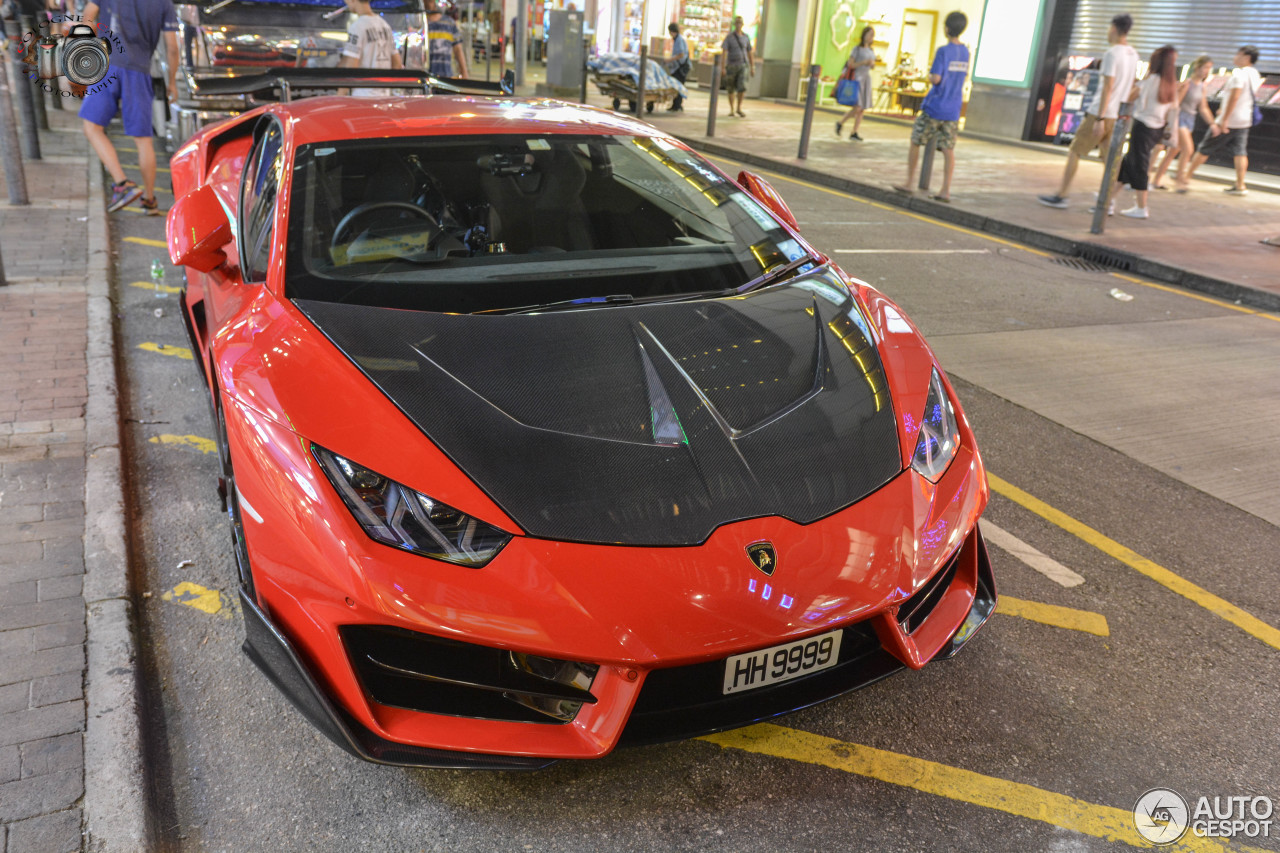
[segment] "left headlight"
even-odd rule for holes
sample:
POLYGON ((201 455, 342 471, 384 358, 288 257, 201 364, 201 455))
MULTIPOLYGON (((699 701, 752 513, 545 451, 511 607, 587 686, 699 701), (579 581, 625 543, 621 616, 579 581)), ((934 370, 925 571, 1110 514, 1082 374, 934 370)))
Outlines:
POLYGON ((943 384, 938 370, 934 367, 918 439, 911 465, 918 473, 935 483, 946 470, 958 452, 960 439, 954 408, 943 384))
POLYGON ((313 444, 312 451, 334 487, 367 534, 376 541, 431 558, 467 567, 478 568, 488 563, 511 538, 509 534, 347 459, 313 444))

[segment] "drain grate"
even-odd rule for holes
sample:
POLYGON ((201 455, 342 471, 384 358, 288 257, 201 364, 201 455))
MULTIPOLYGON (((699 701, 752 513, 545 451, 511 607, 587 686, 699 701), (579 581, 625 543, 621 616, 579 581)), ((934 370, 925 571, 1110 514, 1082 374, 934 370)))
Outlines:
POLYGON ((1052 261, 1057 264, 1079 270, 1089 272, 1097 272, 1101 273, 1110 272, 1111 268, 1102 264, 1080 257, 1073 257, 1060 256, 1052 258, 1052 261))

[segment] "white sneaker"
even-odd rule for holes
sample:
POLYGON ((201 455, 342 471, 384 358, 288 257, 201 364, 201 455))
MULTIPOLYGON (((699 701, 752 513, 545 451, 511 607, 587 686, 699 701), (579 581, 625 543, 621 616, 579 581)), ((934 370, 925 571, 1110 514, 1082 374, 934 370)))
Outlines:
MULTIPOLYGON (((1115 215, 1115 205, 1112 201, 1108 206, 1107 213, 1108 216, 1112 216, 1115 215)), ((1093 213, 1097 211, 1097 206, 1096 201, 1094 206, 1090 207, 1088 212, 1093 213)))
POLYGON ((1124 210, 1120 212, 1120 215, 1137 219, 1145 219, 1149 218, 1149 212, 1147 208, 1134 205, 1133 207, 1124 210))

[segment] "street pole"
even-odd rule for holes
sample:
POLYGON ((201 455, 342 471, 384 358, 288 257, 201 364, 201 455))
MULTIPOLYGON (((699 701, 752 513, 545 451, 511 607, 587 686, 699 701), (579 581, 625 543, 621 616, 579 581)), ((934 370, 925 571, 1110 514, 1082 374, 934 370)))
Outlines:
POLYGON ((0 156, 3 160, 10 205, 28 205, 29 201, 16 128, 16 120, 13 108, 7 69, 5 62, 0 61, 0 156))
POLYGON ((637 96, 635 104, 635 114, 640 117, 644 111, 644 106, 646 83, 647 59, 647 45, 642 43, 640 47, 639 56, 640 57, 637 90, 637 96))
POLYGON ((1122 103, 1112 132, 1104 166, 1102 182, 1094 210, 1091 233, 1100 235, 1104 232, 1106 216, 1111 204, 1111 193, 1115 178, 1117 161, 1128 131, 1133 107, 1133 103, 1122 103))
MULTIPOLYGON (((19 56, 21 34, 17 39, 10 37, 6 46, 11 73, 12 87, 16 89, 18 102, 22 117, 22 146, 23 156, 29 160, 41 160, 32 88, 28 83, 24 65, 19 56)), ((6 26, 6 31, 11 26, 20 32, 21 24, 15 19, 6 26)))
POLYGON ((931 172, 937 144, 932 142, 925 146, 922 153, 921 170, 918 185, 919 189, 927 191, 931 180, 931 172))
POLYGON ((711 89, 709 100, 709 109, 706 134, 709 138, 714 137, 716 124, 718 105, 718 96, 720 87, 721 71, 720 58, 716 56, 712 64, 711 89))
POLYGON ((821 66, 817 63, 810 66, 810 73, 806 96, 805 107, 798 153, 798 159, 806 159, 810 140, 812 122, 815 114, 817 97, 820 85, 821 66))
MULTIPOLYGON (((42 85, 33 95, 33 103, 37 128, 41 130, 50 130, 45 105, 42 85)), ((29 16, 22 16, 22 24, 25 31, 35 33, 35 20, 29 16)), ((52 88, 52 84, 45 84, 52 88)))
POLYGON ((528 25, 528 0, 517 0, 517 7, 516 30, 513 44, 515 68, 515 83, 517 87, 523 86, 525 80, 527 43, 528 39, 527 33, 528 25))
POLYGON ((582 44, 582 71, 581 94, 581 103, 586 105, 588 96, 588 69, 587 64, 589 56, 589 39, 584 36, 582 44))

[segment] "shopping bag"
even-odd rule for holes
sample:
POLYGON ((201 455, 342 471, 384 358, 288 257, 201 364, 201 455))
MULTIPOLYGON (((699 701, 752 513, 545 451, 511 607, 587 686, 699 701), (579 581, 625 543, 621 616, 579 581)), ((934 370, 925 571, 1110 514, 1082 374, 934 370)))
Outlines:
POLYGON ((846 106, 858 106, 860 99, 860 81, 852 79, 842 79, 837 82, 834 93, 835 99, 838 104, 846 106))

